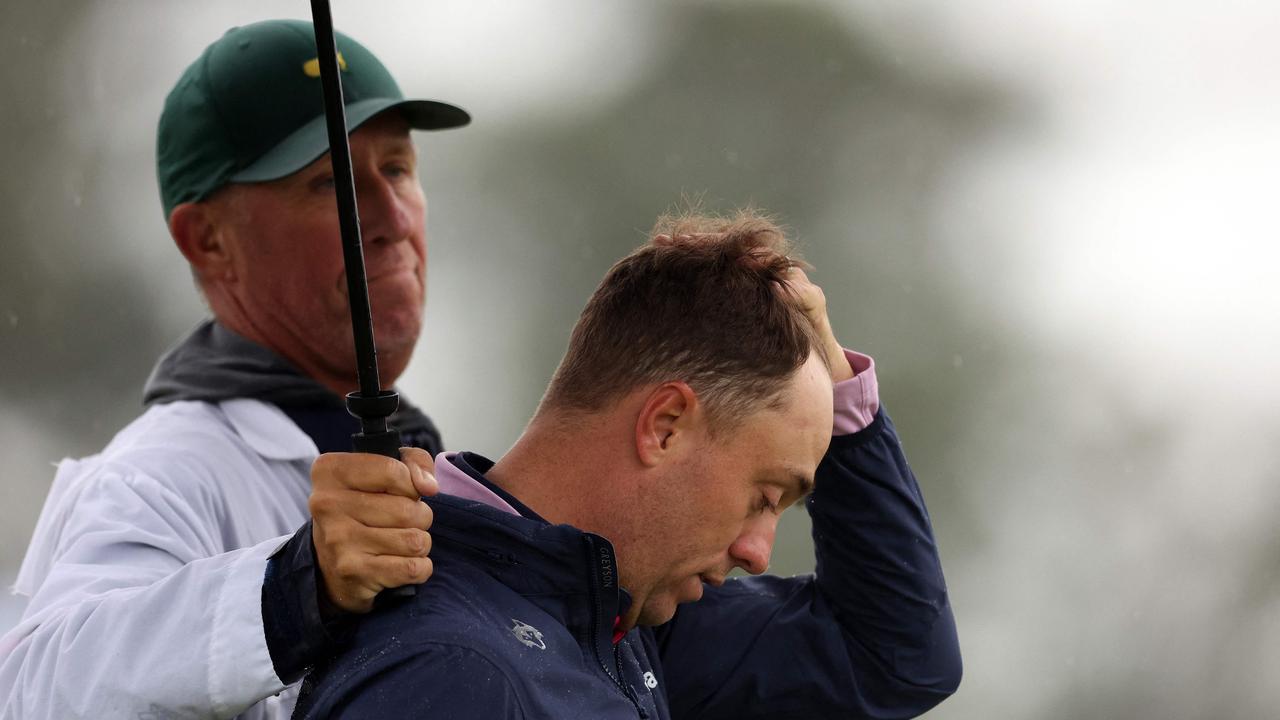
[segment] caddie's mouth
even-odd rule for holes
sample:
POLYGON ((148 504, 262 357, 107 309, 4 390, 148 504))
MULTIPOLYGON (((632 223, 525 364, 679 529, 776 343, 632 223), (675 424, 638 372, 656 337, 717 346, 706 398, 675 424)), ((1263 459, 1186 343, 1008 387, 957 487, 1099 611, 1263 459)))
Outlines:
POLYGON ((414 266, 403 266, 379 272, 368 277, 368 282, 372 284, 387 279, 402 275, 409 275, 416 279, 418 275, 414 266))

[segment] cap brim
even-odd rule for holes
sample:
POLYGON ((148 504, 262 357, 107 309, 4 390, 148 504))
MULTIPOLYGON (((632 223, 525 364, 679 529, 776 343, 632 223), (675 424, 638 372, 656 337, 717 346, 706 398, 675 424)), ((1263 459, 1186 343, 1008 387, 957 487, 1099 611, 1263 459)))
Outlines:
MULTIPOLYGON (((229 178, 230 182, 244 183, 269 181, 288 176, 309 165, 329 150, 326 116, 320 115, 301 127, 255 161, 229 178)), ((455 106, 438 101, 374 98, 348 104, 345 108, 348 131, 354 131, 374 116, 389 110, 400 110, 412 129, 427 130, 447 129, 467 125, 471 118, 467 112, 455 106)))

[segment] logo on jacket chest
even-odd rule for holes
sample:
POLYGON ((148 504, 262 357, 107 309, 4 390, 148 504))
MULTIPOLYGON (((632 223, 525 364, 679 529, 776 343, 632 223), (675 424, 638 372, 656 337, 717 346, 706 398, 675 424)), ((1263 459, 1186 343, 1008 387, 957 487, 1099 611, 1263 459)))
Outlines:
POLYGON ((646 688, 652 691, 658 686, 658 682, 653 672, 647 671, 643 675, 643 680, 646 688))
POLYGON ((539 630, 528 624, 513 618, 513 625, 510 629, 516 639, 526 646, 543 650, 546 648, 542 633, 539 630))

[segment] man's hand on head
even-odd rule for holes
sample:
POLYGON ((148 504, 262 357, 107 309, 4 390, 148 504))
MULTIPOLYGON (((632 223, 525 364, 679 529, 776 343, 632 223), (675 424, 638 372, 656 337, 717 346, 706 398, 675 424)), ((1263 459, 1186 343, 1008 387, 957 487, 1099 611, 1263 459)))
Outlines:
POLYGON ((320 456, 312 466, 312 492, 308 503, 313 520, 313 541, 322 581, 321 605, 347 612, 367 613, 380 590, 427 581, 432 572, 430 527, 433 513, 420 497, 434 495, 438 490, 429 453, 417 448, 401 448, 401 462, 378 455, 354 453, 329 453, 320 456))
POLYGON ((829 319, 825 295, 821 287, 813 283, 802 268, 793 266, 788 272, 787 283, 792 294, 817 331, 824 350, 831 364, 831 371, 833 382, 839 382, 853 378, 855 374, 844 353, 842 345, 836 340, 829 319))

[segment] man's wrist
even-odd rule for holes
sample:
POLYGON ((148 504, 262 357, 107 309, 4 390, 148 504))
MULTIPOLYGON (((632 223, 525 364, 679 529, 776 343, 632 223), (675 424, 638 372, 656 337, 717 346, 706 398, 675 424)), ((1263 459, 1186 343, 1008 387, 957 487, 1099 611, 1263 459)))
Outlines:
POLYGON ((317 576, 317 589, 316 593, 319 612, 322 619, 326 622, 339 616, 346 612, 330 601, 327 591, 323 586, 323 578, 317 566, 316 572, 317 576))
POLYGON ((827 352, 831 365, 831 372, 833 383, 840 383, 854 378, 856 374, 846 355, 844 348, 838 344, 828 346, 827 352))
POLYGON ((841 435, 856 433, 869 426, 873 421, 879 409, 879 398, 875 364, 871 357, 857 352, 841 349, 840 356, 853 372, 851 379, 835 383, 834 392, 834 414, 833 435, 841 435))
POLYGON ((268 560, 262 591, 262 609, 265 638, 275 671, 282 681, 289 683, 301 678, 313 664, 349 638, 352 624, 349 615, 330 603, 324 590, 315 557, 310 520, 268 560))

